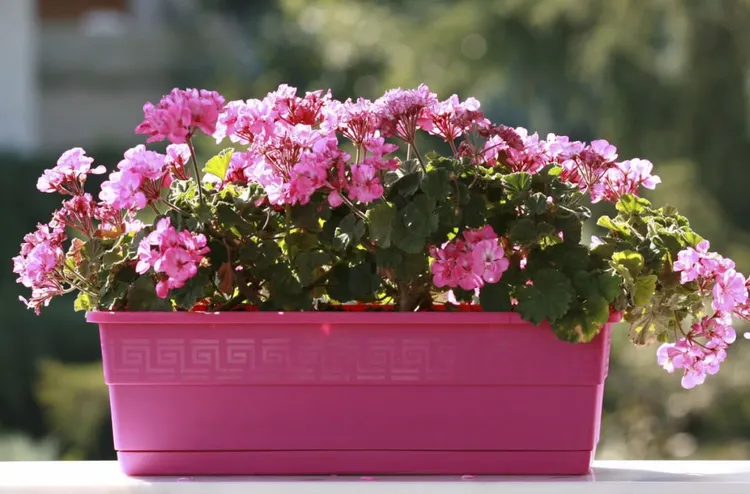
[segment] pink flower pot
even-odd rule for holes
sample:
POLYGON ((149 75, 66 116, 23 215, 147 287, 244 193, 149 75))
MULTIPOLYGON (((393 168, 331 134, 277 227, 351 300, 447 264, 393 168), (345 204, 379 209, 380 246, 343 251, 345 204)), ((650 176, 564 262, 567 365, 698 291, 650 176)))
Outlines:
POLYGON ((110 394, 115 445, 122 469, 130 475, 316 474, 587 474, 599 436, 603 387, 608 368, 610 325, 592 343, 576 345, 558 341, 548 326, 535 327, 511 313, 458 312, 382 313, 272 313, 264 312, 202 313, 94 312, 87 315, 88 322, 99 323, 105 376, 110 394))

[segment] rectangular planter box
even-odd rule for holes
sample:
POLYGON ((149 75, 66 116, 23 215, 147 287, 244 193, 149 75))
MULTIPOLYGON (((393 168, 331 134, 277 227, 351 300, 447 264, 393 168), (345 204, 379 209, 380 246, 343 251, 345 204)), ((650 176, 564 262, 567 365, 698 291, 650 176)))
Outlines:
POLYGON ((607 373, 610 337, 609 324, 592 343, 576 345, 559 341, 548 326, 535 327, 511 313, 456 312, 384 313, 127 313, 89 312, 87 321, 99 324, 105 379, 110 394, 115 446, 122 469, 130 475, 340 474, 587 474, 598 441, 604 381, 607 373))

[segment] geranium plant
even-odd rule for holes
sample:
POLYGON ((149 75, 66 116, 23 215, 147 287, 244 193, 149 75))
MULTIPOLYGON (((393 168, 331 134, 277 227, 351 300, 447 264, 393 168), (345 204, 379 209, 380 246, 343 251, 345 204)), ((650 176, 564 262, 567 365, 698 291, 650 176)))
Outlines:
POLYGON ((735 337, 732 319, 749 315, 747 281, 730 260, 710 251, 708 242, 691 230, 688 220, 671 207, 656 208, 638 195, 641 188, 653 189, 660 181, 648 160, 619 160, 615 147, 602 139, 586 144, 555 135, 545 137, 490 122, 472 97, 462 102, 455 95, 442 102, 423 85, 413 90, 390 89, 379 100, 336 101, 329 92, 318 91, 299 96, 294 88, 282 86, 262 99, 228 102, 215 91, 175 89, 157 104, 144 105, 145 120, 135 130, 151 142, 169 140, 165 155, 140 145, 128 150, 95 197, 83 190, 88 175, 105 173, 81 148, 70 149, 38 180, 39 191, 61 193, 66 199, 51 221, 27 236, 13 265, 21 283, 33 291, 26 304, 37 312, 54 297, 76 290, 76 310, 125 311, 215 311, 238 310, 309 311, 342 310, 353 305, 370 310, 459 310, 514 311, 536 325, 547 321, 559 338, 572 342, 589 342, 614 313, 623 314, 635 344, 659 343, 658 362, 670 372, 681 368, 684 387, 693 387, 717 371, 735 337), (617 214, 596 220, 604 233, 582 244, 583 226, 591 219, 587 202, 613 202, 617 214), (222 152, 200 165, 193 143, 201 133, 230 143, 222 152), (421 149, 432 141, 443 153, 421 149))

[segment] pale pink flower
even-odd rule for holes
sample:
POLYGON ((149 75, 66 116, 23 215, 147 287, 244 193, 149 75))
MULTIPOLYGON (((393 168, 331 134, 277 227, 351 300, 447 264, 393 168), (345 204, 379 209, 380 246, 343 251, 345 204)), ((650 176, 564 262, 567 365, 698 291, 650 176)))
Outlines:
POLYGON ((649 160, 634 159, 618 163, 604 173, 600 180, 591 187, 591 192, 592 202, 596 203, 602 200, 607 200, 611 202, 616 202, 625 194, 632 194, 637 196, 641 186, 648 189, 653 189, 662 181, 659 177, 651 174, 653 166, 649 160))
POLYGON ((712 292, 713 296, 713 301, 712 303, 714 310, 732 312, 737 305, 744 304, 748 298, 748 291, 745 285, 746 281, 743 275, 737 272, 732 268, 718 275, 712 292))
POLYGON ((79 195, 84 193, 83 187, 88 174, 102 174, 106 172, 104 166, 100 166, 93 168, 90 167, 94 160, 86 155, 84 149, 77 147, 64 152, 59 158, 55 167, 44 171, 42 176, 38 179, 37 186, 38 190, 49 193, 54 192, 58 192, 62 194, 79 195))
POLYGON ((191 158, 191 154, 189 146, 186 144, 170 144, 166 150, 167 154, 164 163, 168 168, 175 179, 182 180, 189 180, 190 176, 186 168, 191 158))

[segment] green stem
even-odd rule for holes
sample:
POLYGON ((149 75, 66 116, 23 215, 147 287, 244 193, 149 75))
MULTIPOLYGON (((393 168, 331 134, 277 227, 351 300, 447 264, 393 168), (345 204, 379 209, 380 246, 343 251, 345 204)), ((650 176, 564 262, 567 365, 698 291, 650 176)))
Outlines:
POLYGON ((193 166, 197 185, 199 194, 199 201, 203 204, 203 194, 201 182, 200 178, 200 174, 198 165, 196 155, 192 141, 192 134, 186 138, 186 142, 189 148, 191 155, 191 159, 193 166))
POLYGON ((351 209, 354 214, 364 221, 368 220, 366 215, 360 210, 347 198, 342 194, 341 193, 341 197, 344 204, 351 209))
POLYGON ((413 149, 415 154, 422 169, 422 171, 426 172, 426 168, 423 160, 421 154, 420 154, 416 145, 413 145, 413 149))

